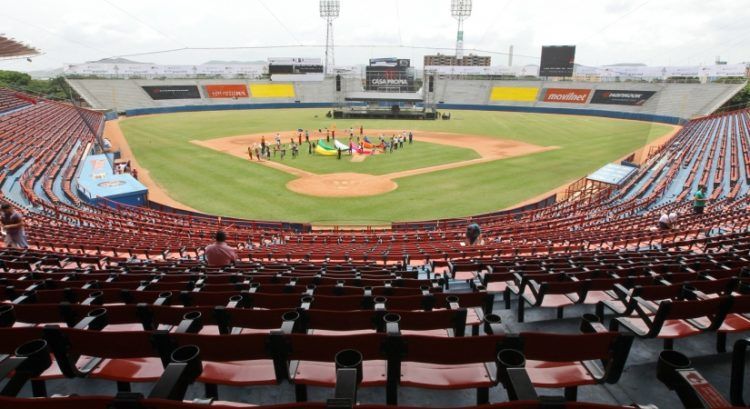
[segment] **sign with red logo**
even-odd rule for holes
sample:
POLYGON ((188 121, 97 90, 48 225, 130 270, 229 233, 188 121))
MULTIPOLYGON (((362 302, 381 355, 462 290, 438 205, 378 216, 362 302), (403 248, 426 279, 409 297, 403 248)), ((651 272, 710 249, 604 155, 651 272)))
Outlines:
POLYGON ((677 373, 684 378, 694 389, 698 396, 707 408, 725 408, 731 406, 721 394, 704 378, 695 370, 690 369, 688 370, 681 370, 677 373))
POLYGON ((206 95, 210 98, 245 98, 249 97, 248 91, 246 86, 242 84, 232 84, 222 85, 214 84, 212 85, 205 85, 206 95))
POLYGON ((549 88, 545 90, 543 101, 545 102, 562 103, 585 104, 591 92, 591 89, 577 89, 555 88, 549 88))

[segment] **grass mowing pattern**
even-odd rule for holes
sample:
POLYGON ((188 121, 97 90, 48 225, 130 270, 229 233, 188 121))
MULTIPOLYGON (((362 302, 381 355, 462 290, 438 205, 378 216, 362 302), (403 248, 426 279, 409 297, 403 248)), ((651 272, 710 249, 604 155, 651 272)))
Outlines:
MULTIPOLYGON (((591 117, 542 114, 472 111, 454 111, 450 121, 404 121, 364 120, 365 129, 413 129, 481 135, 522 141, 543 146, 559 146, 556 150, 398 179, 399 188, 384 195, 360 198, 317 198, 293 193, 283 186, 294 176, 262 166, 249 166, 247 161, 189 143, 188 141, 266 132, 272 135, 278 130, 325 128, 335 122, 324 117, 324 109, 286 109, 181 113, 130 118, 122 121, 121 126, 134 154, 142 165, 149 169, 153 178, 176 200, 207 213, 256 219, 312 222, 369 223, 467 216, 505 208, 580 178, 669 132, 671 127, 658 124, 591 117)), ((338 130, 359 125, 360 120, 335 120, 338 130)))

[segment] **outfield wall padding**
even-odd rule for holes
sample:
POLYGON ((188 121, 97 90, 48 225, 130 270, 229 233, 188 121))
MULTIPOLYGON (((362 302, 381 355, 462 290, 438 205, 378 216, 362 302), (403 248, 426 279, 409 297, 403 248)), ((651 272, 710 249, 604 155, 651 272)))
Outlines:
MULTIPOLYGON (((557 108, 490 105, 448 104, 437 104, 437 108, 441 110, 467 110, 517 112, 574 115, 589 116, 646 121, 676 125, 683 125, 689 121, 678 117, 648 114, 590 109, 557 108)), ((257 104, 198 105, 130 109, 125 111, 126 116, 136 116, 140 115, 187 112, 256 109, 314 108, 332 108, 335 103, 261 103, 257 104)))
POLYGON ((152 114, 187 112, 210 111, 235 110, 256 109, 273 109, 296 108, 331 108, 334 103, 259 103, 257 104, 242 104, 210 105, 192 105, 163 107, 143 108, 131 109, 125 111, 126 116, 134 116, 152 114))
POLYGON ((250 83, 249 87, 252 98, 295 98, 296 94, 295 93, 294 85, 290 83, 280 84, 266 84, 250 83))
POLYGON ((536 101, 539 91, 539 87, 506 87, 496 86, 492 88, 490 95, 490 101, 509 101, 532 102, 536 101))
POLYGON ((560 114, 605 117, 610 118, 636 120, 663 123, 677 125, 683 125, 689 121, 682 118, 669 116, 649 114, 588 109, 556 108, 489 105, 442 104, 437 104, 437 108, 443 110, 463 110, 496 111, 531 113, 560 114))

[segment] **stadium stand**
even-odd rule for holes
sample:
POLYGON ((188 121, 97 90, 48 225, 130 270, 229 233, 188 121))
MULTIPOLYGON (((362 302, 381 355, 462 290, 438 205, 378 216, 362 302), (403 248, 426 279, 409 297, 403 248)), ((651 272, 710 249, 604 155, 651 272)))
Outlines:
MULTIPOLYGON (((610 83, 566 82, 526 81, 471 80, 437 78, 435 82, 435 98, 440 109, 470 109, 511 110, 525 112, 565 113, 622 117, 633 117, 672 123, 712 113, 742 88, 744 84, 725 84, 719 83, 697 84, 610 83), (591 94, 598 89, 609 90, 634 90, 654 92, 653 96, 640 105, 612 105, 589 103, 590 95, 585 104, 571 103, 545 102, 542 93, 549 88, 587 90, 591 94), (495 88, 508 89, 536 89, 533 99, 514 97, 501 100, 493 100, 493 92, 495 88)), ((197 86, 201 91, 206 84, 229 84, 241 86, 276 86, 269 82, 226 80, 178 80, 174 79, 162 80, 68 79, 69 84, 94 108, 114 110, 118 112, 130 111, 127 115, 190 109, 227 109, 230 105, 237 109, 269 106, 265 104, 282 104, 291 107, 331 106, 336 101, 334 79, 317 82, 293 82, 294 93, 283 97, 255 97, 251 92, 249 98, 226 99, 208 98, 204 91, 201 98, 154 100, 143 90, 142 86, 197 86), (158 111, 150 110, 159 107, 158 111)), ((363 90, 361 82, 351 78, 346 78, 345 91, 360 94, 363 90)))
POLYGON ((34 101, 34 99, 26 97, 21 94, 8 90, 0 89, 0 113, 9 111, 23 107, 28 105, 34 101))
MULTIPOLYGON (((465 389, 478 404, 507 399, 521 399, 536 388, 551 388, 570 401, 591 396, 590 388, 615 388, 628 373, 625 362, 655 363, 652 343, 633 338, 662 338, 664 349, 706 354, 705 343, 693 348, 691 341, 702 335, 716 336, 719 351, 749 330, 747 270, 750 245, 748 206, 750 111, 744 110, 692 119, 671 141, 652 154, 631 180, 620 188, 583 199, 575 195, 549 206, 519 213, 477 216, 487 243, 471 248, 460 246, 466 220, 439 220, 396 224, 391 231, 302 232, 284 224, 155 210, 147 207, 88 205, 77 199, 73 182, 80 161, 100 140, 105 118, 100 113, 2 90, 0 94, 0 162, 3 200, 19 205, 29 225, 29 249, 0 249, 0 371, 12 378, 4 385, 0 405, 59 408, 132 404, 136 407, 193 407, 192 398, 219 408, 248 402, 232 388, 263 386, 275 390, 260 404, 321 401, 315 388, 330 387, 338 393, 356 384, 369 402, 397 404, 413 389, 465 389), (201 259, 203 248, 219 224, 227 232, 230 244, 240 246, 240 261, 227 268, 208 268, 201 259), (118 393, 97 397, 47 398, 81 380, 113 383, 118 393), (710 215, 691 214, 688 195, 699 184, 706 185, 713 210, 710 215), (347 373, 335 357, 351 348, 361 355, 357 378, 341 383, 347 373), (502 350, 523 354, 514 358, 526 386, 519 393, 508 376, 502 350), (548 320, 547 307, 576 318, 561 333, 552 326, 536 327, 533 322, 548 320), (674 211, 682 213, 677 229, 650 230, 659 213, 674 211), (148 382, 147 400, 132 392, 148 382), (272 234, 283 238, 279 243, 267 244, 272 234)), ((351 393, 348 400, 275 407, 352 407, 351 393)), ((689 110, 708 109, 725 89, 718 90, 689 110)), ((530 402, 497 407, 539 407, 540 398, 534 392, 530 402)), ((603 404, 567 403, 562 407, 609 407, 603 404)), ((327 91, 295 87, 295 95, 327 91)), ((422 402, 421 406, 442 406, 437 401, 422 402)), ((664 399, 658 392, 642 399, 664 399)), ((132 96, 135 104, 148 96, 132 96)))

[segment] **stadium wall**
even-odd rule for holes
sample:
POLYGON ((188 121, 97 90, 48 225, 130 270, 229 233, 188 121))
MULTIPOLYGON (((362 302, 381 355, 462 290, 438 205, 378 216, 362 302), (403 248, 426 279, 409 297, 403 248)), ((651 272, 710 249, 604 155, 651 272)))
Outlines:
MULTIPOLYGON (((743 88, 744 84, 689 84, 618 82, 591 83, 583 82, 435 79, 435 99, 440 109, 469 109, 520 112, 537 112, 605 116, 618 118, 651 120, 670 123, 712 113, 743 88), (608 90, 624 92, 642 92, 648 96, 640 100, 628 102, 598 103, 595 96, 608 90)), ((268 81, 226 80, 217 79, 213 80, 67 80, 95 109, 110 109, 130 115, 227 109, 332 107, 336 100, 334 79, 330 78, 320 82, 291 82, 286 84, 272 83, 268 81), (190 98, 155 98, 143 88, 157 88, 192 87, 190 98), (217 97, 221 92, 212 90, 224 87, 229 90, 244 89, 237 98, 217 97)), ((345 92, 362 92, 361 81, 352 78, 347 84, 345 92)))
POLYGON ((174 113, 181 112, 215 111, 226 110, 266 109, 299 108, 330 108, 332 104, 328 103, 258 103, 254 104, 233 104, 211 105, 189 105, 166 107, 143 108, 129 109, 125 111, 125 116, 134 116, 152 114, 174 113))
MULTIPOLYGON (((438 104, 438 109, 449 110, 471 110, 516 112, 558 114, 593 116, 654 122, 679 125, 688 121, 683 118, 659 115, 585 109, 579 109, 557 108, 510 106, 457 104, 438 104)), ((125 111, 125 115, 130 117, 142 115, 187 112, 216 111, 225 110, 268 109, 301 108, 331 108, 331 103, 275 103, 273 104, 243 104, 221 105, 205 105, 145 108, 131 109, 125 111)))
POLYGON ((438 104, 438 109, 457 110, 470 110, 493 111, 539 113, 593 116, 644 121, 655 122, 677 125, 681 125, 689 121, 686 119, 672 116, 638 113, 610 111, 591 109, 553 108, 545 107, 502 106, 498 105, 480 105, 458 104, 438 104))

